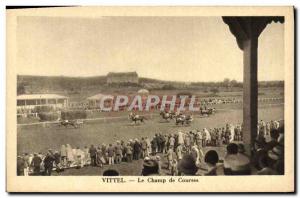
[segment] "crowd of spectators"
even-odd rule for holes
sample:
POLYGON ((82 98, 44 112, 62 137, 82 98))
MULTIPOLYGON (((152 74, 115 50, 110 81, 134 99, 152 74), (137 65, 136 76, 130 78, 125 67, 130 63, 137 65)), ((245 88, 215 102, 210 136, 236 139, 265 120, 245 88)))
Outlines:
POLYGON ((120 140, 114 143, 86 146, 82 148, 78 147, 72 148, 70 144, 62 145, 59 150, 55 150, 49 149, 46 154, 40 153, 29 154, 25 153, 21 156, 17 156, 17 175, 51 175, 53 170, 59 172, 69 168, 83 168, 87 166, 101 167, 106 166, 113 168, 114 164, 126 163, 130 163, 135 160, 143 160, 142 175, 161 175, 166 173, 169 175, 239 175, 259 174, 263 175, 284 174, 284 132, 283 128, 278 121, 271 121, 266 123, 261 120, 258 124, 257 137, 254 145, 250 148, 248 154, 242 142, 243 138, 242 125, 236 125, 228 124, 224 127, 198 130, 197 129, 185 132, 179 131, 172 134, 168 134, 156 133, 153 138, 146 137, 131 139, 127 141, 120 140), (221 159, 216 147, 226 147, 225 157, 221 159))

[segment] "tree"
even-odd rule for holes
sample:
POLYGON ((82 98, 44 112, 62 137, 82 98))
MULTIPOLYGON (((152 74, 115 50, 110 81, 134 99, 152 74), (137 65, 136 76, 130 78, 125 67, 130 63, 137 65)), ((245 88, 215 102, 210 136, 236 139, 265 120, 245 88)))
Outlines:
POLYGON ((24 84, 19 84, 17 87, 17 95, 25 94, 25 88, 24 84))
POLYGON ((223 86, 227 88, 230 86, 230 79, 229 78, 225 78, 223 81, 223 86))
POLYGON ((211 88, 210 90, 215 96, 218 92, 219 94, 219 89, 215 87, 213 88, 211 88))
POLYGON ((231 80, 230 83, 231 87, 236 87, 238 83, 235 79, 231 80))

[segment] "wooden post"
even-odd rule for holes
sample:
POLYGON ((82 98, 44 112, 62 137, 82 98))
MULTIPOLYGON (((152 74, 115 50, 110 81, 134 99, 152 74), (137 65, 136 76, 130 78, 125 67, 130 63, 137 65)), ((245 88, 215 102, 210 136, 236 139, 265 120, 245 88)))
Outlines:
POLYGON ((258 112, 257 108, 258 98, 257 75, 257 60, 258 38, 255 36, 242 42, 244 47, 243 51, 244 75, 243 79, 244 83, 243 92, 243 135, 245 144, 253 146, 257 133, 257 126, 258 112))

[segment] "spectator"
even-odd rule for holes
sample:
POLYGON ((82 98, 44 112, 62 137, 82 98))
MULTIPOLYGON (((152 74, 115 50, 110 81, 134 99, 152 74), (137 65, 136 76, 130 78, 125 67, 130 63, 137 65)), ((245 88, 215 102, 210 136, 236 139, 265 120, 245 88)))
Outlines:
POLYGON ((234 143, 230 143, 227 147, 227 153, 224 159, 224 174, 227 175, 250 175, 251 173, 250 165, 250 161, 248 157, 246 155, 240 154, 238 152, 238 145, 237 145, 234 143))
POLYGON ((178 174, 178 170, 177 166, 178 164, 176 159, 173 159, 171 165, 171 175, 173 176, 177 176, 178 174))
POLYGON ((24 176, 24 169, 25 165, 23 164, 25 164, 24 160, 21 156, 17 156, 17 176, 24 176))
POLYGON ((160 134, 158 134, 156 135, 157 143, 157 152, 160 153, 161 153, 162 145, 162 140, 160 134))
POLYGON ((86 146, 85 146, 83 151, 84 153, 84 165, 88 165, 89 164, 91 159, 90 160, 89 148, 86 146))
POLYGON ((272 149, 273 150, 268 151, 268 155, 271 159, 275 161, 273 165, 273 169, 280 175, 283 175, 284 173, 284 153, 283 138, 281 138, 279 144, 272 149))
POLYGON ((92 166, 96 166, 96 161, 97 151, 95 147, 93 146, 95 145, 91 145, 90 150, 89 148, 89 152, 91 160, 91 164, 92 166))
POLYGON ((139 160, 141 151, 141 146, 138 140, 139 139, 135 139, 134 145, 133 148, 133 160, 139 160))
POLYGON ((53 155, 52 150, 48 150, 48 151, 44 159, 45 175, 47 176, 51 176, 52 171, 53 167, 53 162, 54 164, 55 159, 53 155))
POLYGON ((111 145, 113 144, 109 144, 109 147, 107 149, 108 157, 108 161, 109 165, 113 165, 114 164, 114 160, 115 150, 113 146, 111 145))
POLYGON ((132 149, 133 151, 131 144, 130 146, 130 142, 128 142, 126 146, 126 157, 127 161, 126 159, 127 162, 132 162, 133 157, 132 154, 132 149))
POLYGON ((185 138, 185 146, 187 150, 187 152, 190 152, 191 150, 191 145, 192 147, 191 143, 191 139, 190 135, 186 135, 185 138))
POLYGON ((151 142, 149 138, 147 136, 145 140, 147 144, 147 156, 149 156, 150 155, 152 151, 151 150, 151 142))
POLYGON ((171 134, 169 140, 169 149, 171 146, 173 150, 174 149, 175 143, 175 139, 173 135, 174 134, 171 134))
POLYGON ((164 135, 160 134, 161 142, 161 151, 159 152, 164 153, 166 144, 166 139, 164 135))
POLYGON ((191 150, 191 154, 193 157, 195 161, 196 166, 199 167, 200 165, 202 155, 201 157, 200 154, 200 153, 197 147, 198 146, 193 146, 191 150))
POLYGON ((275 129, 272 129, 270 132, 270 136, 271 140, 267 143, 266 142, 265 149, 266 151, 270 151, 271 150, 276 146, 279 144, 278 141, 279 135, 279 131, 275 129))
POLYGON ((103 155, 103 157, 105 161, 106 164, 108 162, 108 158, 107 147, 105 143, 104 142, 101 146, 101 150, 103 155))
POLYGON ((183 153, 182 155, 183 152, 183 149, 181 144, 180 143, 176 149, 176 152, 178 160, 179 162, 182 158, 183 153))
POLYGON ((81 168, 84 167, 84 158, 85 156, 84 151, 81 150, 80 147, 77 147, 76 152, 76 164, 77 168, 81 168))
POLYGON ((60 150, 61 162, 62 166, 65 167, 67 163, 67 150, 65 145, 62 145, 60 150))
POLYGON ((170 171, 171 169, 172 162, 174 158, 174 153, 173 148, 174 147, 170 146, 168 151, 166 155, 167 157, 168 163, 168 167, 167 167, 170 171))
POLYGON ((256 173, 259 175, 276 175, 277 173, 272 168, 273 163, 274 165, 274 160, 272 160, 272 159, 267 156, 269 155, 263 155, 262 157, 261 155, 260 161, 259 159, 261 169, 256 173))
POLYGON ((97 148, 97 158, 96 163, 98 167, 102 167, 105 162, 102 151, 99 145, 97 148))
POLYGON ((145 139, 143 138, 142 137, 141 144, 142 154, 142 158, 145 158, 147 155, 147 143, 145 139))
POLYGON ((122 160, 122 148, 120 142, 121 141, 117 141, 116 143, 117 145, 115 147, 115 152, 116 160, 115 158, 116 164, 120 164, 122 160))
POLYGON ((58 172, 61 168, 61 156, 59 152, 57 151, 55 151, 54 156, 54 160, 56 169, 58 172))
POLYGON ((70 167, 73 163, 75 161, 73 153, 72 148, 69 144, 66 145, 67 155, 67 167, 70 167))
POLYGON ((28 153, 25 153, 23 157, 24 163, 24 176, 29 176, 29 165, 30 167, 29 157, 28 153))
POLYGON ((196 175, 196 173, 198 169, 195 163, 195 162, 194 158, 190 155, 184 155, 182 159, 183 160, 180 160, 177 166, 178 168, 178 174, 181 175, 187 175, 185 176, 192 175, 196 175))
POLYGON ((157 147, 158 147, 157 143, 157 139, 155 135, 151 142, 151 145, 152 155, 156 155, 157 151, 157 147))
POLYGON ((42 161, 41 157, 37 155, 39 154, 35 153, 34 152, 34 156, 32 160, 31 166, 33 167, 34 175, 39 175, 40 173, 40 169, 42 161))
POLYGON ((156 160, 153 160, 148 157, 147 156, 144 160, 143 167, 141 175, 144 176, 159 176, 159 168, 158 164, 156 160))
POLYGON ((212 150, 208 151, 205 155, 205 156, 204 160, 208 167, 208 170, 206 174, 204 175, 211 176, 217 175, 217 167, 216 165, 219 160, 219 158, 217 152, 215 150, 212 150))
POLYGON ((161 174, 161 168, 162 170, 161 163, 162 163, 161 160, 160 156, 156 156, 156 158, 155 158, 158 164, 158 173, 161 174))

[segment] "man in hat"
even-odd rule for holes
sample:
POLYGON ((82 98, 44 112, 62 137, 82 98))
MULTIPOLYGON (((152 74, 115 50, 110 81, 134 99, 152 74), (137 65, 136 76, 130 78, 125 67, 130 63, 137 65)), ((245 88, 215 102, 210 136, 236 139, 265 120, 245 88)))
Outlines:
POLYGON ((24 174, 24 166, 25 168, 24 163, 25 163, 23 158, 21 156, 17 156, 17 176, 23 176, 24 174))
POLYGON ((31 165, 33 167, 34 175, 39 175, 40 173, 40 168, 42 160, 40 156, 39 157, 37 153, 34 153, 34 156, 32 160, 31 165))
POLYGON ((279 129, 280 125, 280 123, 279 122, 275 120, 274 123, 274 127, 275 129, 279 129))
POLYGON ((133 150, 131 145, 129 141, 126 146, 126 161, 128 162, 132 162, 132 156, 133 158, 132 154, 132 150, 133 150))
POLYGON ((97 153, 97 149, 93 146, 95 145, 91 145, 90 149, 89 147, 89 152, 91 160, 91 164, 92 166, 96 166, 96 161, 97 153))
POLYGON ((161 148, 162 140, 159 133, 157 135, 156 133, 157 147, 157 152, 160 153, 161 152, 161 148))
POLYGON ((147 155, 147 143, 144 137, 142 137, 141 144, 142 153, 142 157, 145 158, 147 155))
POLYGON ((144 176, 159 176, 159 167, 157 161, 149 158, 150 157, 146 157, 144 160, 143 167, 141 175, 144 176))
POLYGON ((160 134, 161 144, 161 151, 159 152, 164 153, 166 144, 166 137, 164 135, 160 134))
POLYGON ((109 144, 108 149, 107 147, 108 159, 109 165, 113 165, 114 163, 115 150, 113 146, 111 145, 113 144, 109 144))
POLYGON ((191 175, 196 175, 196 173, 198 170, 197 165, 196 167, 195 158, 194 160, 193 156, 189 155, 184 155, 182 159, 183 160, 180 160, 177 166, 178 168, 178 174, 183 176, 186 175, 186 176, 191 175))
POLYGON ((116 164, 117 164, 121 163, 122 159, 122 148, 119 140, 118 142, 117 140, 115 148, 116 159, 114 160, 116 160, 116 164))
POLYGON ((175 154, 172 146, 170 146, 168 151, 166 155, 167 156, 168 164, 168 169, 171 170, 172 164, 172 160, 173 162, 174 156, 175 154))
POLYGON ((171 148, 174 149, 175 143, 175 139, 173 134, 171 134, 169 140, 169 147, 173 147, 171 148))
POLYGON ((276 175, 277 173, 272 168, 272 166, 274 162, 274 160, 273 160, 267 155, 263 155, 259 160, 260 167, 261 169, 256 173, 259 175, 276 175))
POLYGON ((272 129, 270 132, 270 136, 271 140, 270 141, 266 143, 265 148, 266 151, 272 150, 273 148, 279 144, 277 140, 278 140, 279 136, 279 131, 275 129, 272 129))
POLYGON ((272 150, 268 151, 268 157, 270 157, 273 161, 274 159, 273 169, 277 171, 278 174, 283 175, 284 173, 284 146, 283 142, 284 142, 283 138, 279 138, 279 144, 275 146, 272 150))
POLYGON ((55 161, 55 165, 57 170, 61 169, 62 165, 61 167, 61 156, 59 152, 57 151, 55 151, 54 155, 55 161))
POLYGON ((44 159, 45 175, 47 176, 51 176, 52 171, 53 167, 53 164, 55 160, 55 158, 53 154, 51 149, 49 149, 47 154, 46 155, 44 159))
POLYGON ((138 139, 136 137, 133 147, 133 160, 139 160, 141 151, 141 144, 140 144, 138 139))
POLYGON ((205 175, 210 176, 216 176, 217 174, 217 167, 216 165, 219 160, 219 157, 216 151, 214 150, 209 150, 205 155, 204 160, 207 166, 207 173, 206 171, 205 175))
POLYGON ((250 160, 246 155, 238 153, 238 145, 234 143, 230 143, 227 147, 227 153, 224 159, 224 171, 225 175, 250 175, 251 173, 250 164, 250 160))
POLYGON ((185 137, 184 142, 185 142, 185 146, 187 150, 188 154, 191 150, 191 138, 189 134, 188 133, 185 137))

